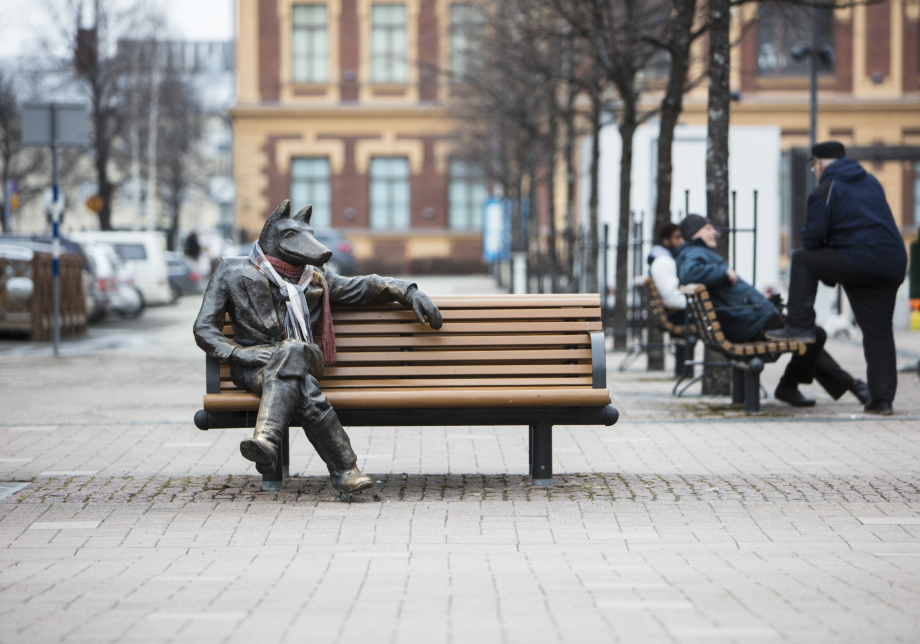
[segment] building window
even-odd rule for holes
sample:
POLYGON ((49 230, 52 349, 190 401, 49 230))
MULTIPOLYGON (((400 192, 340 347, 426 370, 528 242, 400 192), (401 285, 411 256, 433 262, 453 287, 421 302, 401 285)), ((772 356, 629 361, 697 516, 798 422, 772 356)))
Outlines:
MULTIPOLYGON (((834 34, 833 9, 815 8, 784 4, 770 3, 760 5, 757 26, 758 54, 758 75, 762 77, 779 76, 806 76, 809 72, 809 61, 807 57, 797 60, 791 55, 792 48, 799 43, 804 43, 810 46, 813 38, 812 31, 814 15, 818 22, 818 46, 827 45, 833 46, 834 34)), ((818 74, 834 74, 833 65, 826 65, 819 62, 818 74)))
POLYGON ((329 178, 330 174, 329 161, 325 158, 297 158, 292 160, 291 171, 291 194, 292 208, 297 212, 311 203, 313 207, 311 223, 312 227, 327 227, 331 225, 331 196, 329 178))
POLYGON ((469 72, 470 58, 475 50, 475 45, 484 27, 484 21, 483 10, 481 6, 468 3, 452 3, 450 7, 450 66, 452 74, 455 79, 462 79, 465 74, 469 72))
POLYGON ((328 75, 327 9, 325 4, 297 4, 293 6, 292 69, 293 81, 300 83, 321 83, 327 81, 328 75))
POLYGON ((372 9, 371 61, 371 81, 381 83, 402 83, 407 81, 407 50, 406 9, 404 4, 373 4, 372 9))
POLYGON ((450 164, 449 213, 449 224, 451 229, 471 229, 480 230, 482 226, 482 217, 483 205, 487 197, 486 187, 481 174, 474 165, 466 161, 452 160, 450 164))
POLYGON ((370 224, 372 229, 387 230, 409 229, 410 221, 409 173, 408 159, 400 157, 393 158, 372 158, 370 168, 370 224))

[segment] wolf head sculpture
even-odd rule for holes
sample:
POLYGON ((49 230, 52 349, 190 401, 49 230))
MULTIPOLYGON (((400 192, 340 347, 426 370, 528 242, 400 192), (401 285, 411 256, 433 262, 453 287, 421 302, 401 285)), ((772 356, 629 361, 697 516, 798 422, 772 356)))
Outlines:
POLYGON ((312 204, 291 216, 290 200, 284 200, 268 218, 260 234, 259 245, 265 255, 275 257, 295 266, 311 265, 320 267, 329 260, 334 253, 315 239, 310 223, 312 212, 312 204))

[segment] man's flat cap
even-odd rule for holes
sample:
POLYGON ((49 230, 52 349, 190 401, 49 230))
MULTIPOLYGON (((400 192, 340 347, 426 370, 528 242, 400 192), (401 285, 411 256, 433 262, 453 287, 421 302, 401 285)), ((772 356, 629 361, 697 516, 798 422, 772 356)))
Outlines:
POLYGON ((846 154, 844 145, 837 141, 825 141, 814 145, 811 150, 812 158, 823 159, 835 159, 844 157, 846 154))

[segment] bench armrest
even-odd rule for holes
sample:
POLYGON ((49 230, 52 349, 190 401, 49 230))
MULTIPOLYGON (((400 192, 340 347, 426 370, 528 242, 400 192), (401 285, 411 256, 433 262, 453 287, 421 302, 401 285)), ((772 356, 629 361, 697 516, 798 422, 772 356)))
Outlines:
POLYGON ((695 295, 700 292, 706 288, 703 284, 688 284, 679 287, 681 292, 685 294, 690 296, 695 295))
POLYGON ((592 365, 592 388, 599 389, 606 389, 607 385, 606 380, 606 358, 605 337, 603 332, 590 332, 591 345, 592 365))

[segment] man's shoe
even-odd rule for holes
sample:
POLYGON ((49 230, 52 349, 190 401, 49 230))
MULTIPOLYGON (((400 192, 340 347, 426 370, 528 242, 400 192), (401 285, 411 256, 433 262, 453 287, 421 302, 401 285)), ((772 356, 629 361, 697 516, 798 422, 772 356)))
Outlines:
POLYGON ((860 379, 855 379, 852 388, 849 390, 858 398, 861 403, 865 405, 871 402, 871 396, 867 382, 860 379))
POLYGON ((893 410, 891 402, 887 401, 871 401, 864 406, 864 412, 879 415, 893 415, 893 410))
POLYGON ((371 478, 361 473, 357 466, 346 470, 330 470, 330 476, 333 486, 337 491, 348 494, 356 493, 368 488, 373 485, 371 478))
POLYGON ((807 344, 816 342, 816 338, 815 327, 807 328, 787 325, 780 329, 767 330, 764 335, 768 340, 777 341, 799 341, 807 344))
POLYGON ((786 386, 779 384, 774 393, 775 398, 796 407, 811 407, 815 405, 815 400, 805 397, 798 388, 797 386, 786 386))

